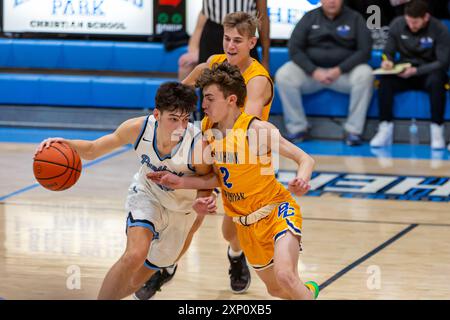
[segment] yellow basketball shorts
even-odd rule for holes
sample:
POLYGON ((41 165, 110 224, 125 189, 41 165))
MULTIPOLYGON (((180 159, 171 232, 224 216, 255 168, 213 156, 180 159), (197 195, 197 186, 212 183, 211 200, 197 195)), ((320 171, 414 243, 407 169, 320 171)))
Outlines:
POLYGON ((261 270, 273 265, 274 250, 275 242, 286 234, 290 230, 294 235, 301 236, 302 222, 302 217, 300 208, 294 200, 290 201, 281 203, 280 205, 273 209, 269 215, 253 224, 246 226, 236 223, 237 233, 241 246, 250 265, 256 270, 261 270))

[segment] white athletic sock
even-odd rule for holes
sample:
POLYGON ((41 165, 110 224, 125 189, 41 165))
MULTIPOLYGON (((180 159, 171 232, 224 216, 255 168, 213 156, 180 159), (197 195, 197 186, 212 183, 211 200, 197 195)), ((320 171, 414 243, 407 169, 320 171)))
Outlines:
POLYGON ((173 274, 174 271, 177 265, 178 264, 172 264, 174 265, 165 268, 169 274, 173 274))
POLYGON ((231 247, 231 245, 228 250, 228 252, 229 256, 233 258, 240 257, 242 253, 242 250, 238 251, 234 251, 231 247))

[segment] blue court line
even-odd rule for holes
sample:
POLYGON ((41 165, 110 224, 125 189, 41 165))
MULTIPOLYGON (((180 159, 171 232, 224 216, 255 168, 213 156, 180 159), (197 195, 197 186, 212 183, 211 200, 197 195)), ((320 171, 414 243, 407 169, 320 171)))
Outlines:
MULTIPOLYGON (((97 164, 119 155, 131 149, 132 147, 131 145, 127 145, 121 149, 106 155, 90 162, 83 166, 83 169, 86 168, 90 167, 97 164)), ((28 191, 40 186, 37 182, 34 184, 15 191, 6 195, 0 197, 0 201, 3 201, 14 196, 28 191)))
POLYGON ((4 196, 0 197, 0 201, 2 201, 13 196, 20 194, 33 189, 39 186, 39 184, 37 183, 34 184, 13 192, 4 196))
POLYGON ((362 263, 382 250, 418 226, 418 224, 411 224, 405 229, 400 232, 393 237, 383 243, 365 255, 352 263, 334 275, 319 286, 321 291, 350 271, 362 263))

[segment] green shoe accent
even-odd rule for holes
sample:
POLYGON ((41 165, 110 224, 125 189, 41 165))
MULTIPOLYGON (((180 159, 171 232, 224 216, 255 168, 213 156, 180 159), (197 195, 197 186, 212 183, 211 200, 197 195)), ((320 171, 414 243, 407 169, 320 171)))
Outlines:
POLYGON ((309 281, 305 283, 305 286, 307 286, 309 290, 310 288, 306 285, 309 285, 313 287, 314 289, 314 299, 318 299, 317 298, 319 294, 320 289, 317 283, 313 281, 309 281))

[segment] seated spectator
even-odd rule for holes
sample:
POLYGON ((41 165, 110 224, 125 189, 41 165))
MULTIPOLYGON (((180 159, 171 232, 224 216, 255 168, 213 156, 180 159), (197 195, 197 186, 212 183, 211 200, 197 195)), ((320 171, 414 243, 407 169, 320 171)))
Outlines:
POLYGON ((391 145, 393 141, 393 101, 396 93, 409 90, 424 90, 429 94, 431 109, 431 124, 430 128, 431 138, 431 148, 436 149, 445 149, 444 130, 444 118, 446 99, 445 85, 447 81, 447 71, 449 63, 450 49, 450 40, 448 30, 446 26, 428 13, 428 4, 421 0, 414 0, 406 4, 404 16, 397 18, 391 23, 388 42, 384 51, 385 59, 382 63, 382 68, 387 69, 393 68, 395 55, 398 51, 401 59, 395 63, 411 63, 413 66, 398 75, 390 75, 382 76, 380 80, 379 97, 380 120, 381 122, 377 133, 370 143, 372 147, 379 147, 391 145))
POLYGON ((290 61, 283 65, 276 74, 276 85, 281 99, 284 112, 284 117, 289 139, 294 142, 302 141, 307 135, 308 123, 303 109, 301 95, 313 93, 326 88, 345 93, 350 93, 349 115, 345 125, 345 140, 348 145, 358 145, 362 142, 361 137, 364 127, 367 112, 373 89, 373 81, 372 70, 367 63, 371 53, 371 38, 365 22, 360 14, 345 6, 342 0, 322 0, 322 6, 307 13, 303 16, 294 29, 289 42, 290 61))

